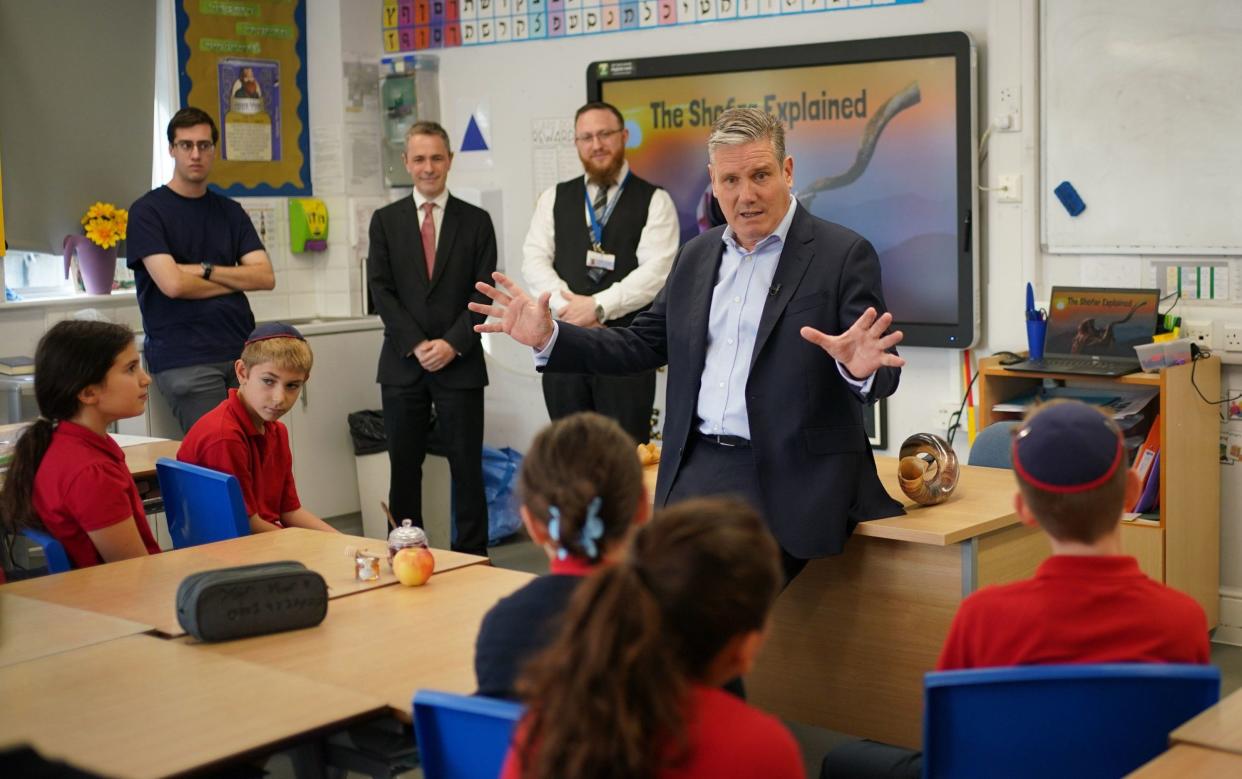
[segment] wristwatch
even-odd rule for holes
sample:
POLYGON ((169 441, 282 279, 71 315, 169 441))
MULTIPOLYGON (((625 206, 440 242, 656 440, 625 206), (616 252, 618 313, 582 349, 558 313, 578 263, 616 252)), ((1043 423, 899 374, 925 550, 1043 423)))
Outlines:
POLYGON ((603 323, 605 322, 605 310, 603 306, 599 304, 597 304, 594 309, 594 313, 598 322, 603 323))
POLYGON ((206 280, 210 279, 214 266, 213 264, 206 262, 201 263, 202 271, 202 278, 206 280))

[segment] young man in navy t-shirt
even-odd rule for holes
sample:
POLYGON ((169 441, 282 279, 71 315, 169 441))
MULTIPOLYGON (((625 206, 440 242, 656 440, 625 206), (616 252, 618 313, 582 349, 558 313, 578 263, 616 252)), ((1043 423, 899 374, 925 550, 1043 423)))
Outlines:
POLYGON ((171 181, 139 198, 129 211, 127 264, 134 272, 145 337, 145 354, 149 371, 186 433, 196 420, 227 397, 228 387, 237 387, 233 366, 256 323, 244 291, 273 289, 275 282, 271 262, 247 214, 237 202, 208 190, 207 181, 215 158, 219 134, 213 119, 201 109, 186 107, 175 113, 168 126, 169 152, 176 163, 171 181))

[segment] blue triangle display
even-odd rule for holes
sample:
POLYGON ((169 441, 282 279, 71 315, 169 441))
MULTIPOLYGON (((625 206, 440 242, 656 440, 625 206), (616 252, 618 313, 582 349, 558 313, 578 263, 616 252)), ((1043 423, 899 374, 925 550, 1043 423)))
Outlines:
POLYGON ((487 151, 489 148, 477 124, 475 117, 471 115, 461 146, 461 151, 487 151))

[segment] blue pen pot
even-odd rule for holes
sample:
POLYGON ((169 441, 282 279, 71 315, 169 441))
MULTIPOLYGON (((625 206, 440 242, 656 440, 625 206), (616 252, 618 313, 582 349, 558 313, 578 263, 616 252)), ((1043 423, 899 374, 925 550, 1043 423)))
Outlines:
POLYGON ((1047 319, 1028 319, 1026 323, 1029 354, 1029 360, 1042 360, 1044 355, 1044 349, 1047 327, 1047 319))

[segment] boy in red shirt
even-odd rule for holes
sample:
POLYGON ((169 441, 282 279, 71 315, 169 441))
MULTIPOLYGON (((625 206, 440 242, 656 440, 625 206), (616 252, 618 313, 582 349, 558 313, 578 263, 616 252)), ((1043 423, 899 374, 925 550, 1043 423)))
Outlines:
MULTIPOLYGON (((1077 401, 1054 401, 1038 407, 1017 430, 1012 445, 1013 465, 1018 484, 1014 508, 1022 523, 1039 527, 1047 534, 1053 554, 1040 565, 1032 579, 982 589, 966 598, 958 609, 937 664, 937 671, 1020 665, 1107 663, 1209 663, 1209 646, 1205 613, 1194 599, 1143 575, 1135 558, 1122 553, 1120 521, 1124 506, 1133 504, 1143 484, 1128 466, 1122 435, 1113 421, 1092 407, 1077 401)), ((917 753, 864 740, 839 747, 825 758, 821 777, 862 776, 919 776, 921 762, 917 753)))
POLYGON ((241 357, 234 365, 240 388, 229 390, 228 397, 191 427, 178 452, 179 460, 230 474, 237 477, 250 519, 251 532, 265 532, 287 527, 299 527, 336 532, 332 527, 301 505, 296 491, 287 429, 278 420, 293 406, 310 374, 314 356, 298 329, 282 323, 271 323, 258 326, 246 341, 241 357))

